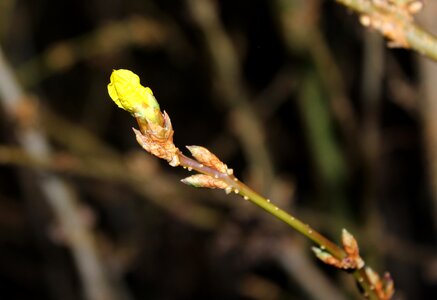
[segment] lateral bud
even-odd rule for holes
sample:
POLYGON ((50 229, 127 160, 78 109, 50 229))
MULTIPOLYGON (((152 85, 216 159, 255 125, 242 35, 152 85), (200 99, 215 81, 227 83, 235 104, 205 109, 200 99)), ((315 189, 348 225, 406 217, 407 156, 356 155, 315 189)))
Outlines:
POLYGON ((351 263, 351 268, 361 269, 364 265, 365 264, 362 258, 360 257, 358 244, 355 238, 346 229, 342 229, 342 241, 343 247, 345 251, 348 256, 348 258, 351 263))
POLYGON ((329 253, 317 247, 312 247, 312 250, 318 259, 327 264, 335 267, 340 269, 342 268, 342 264, 341 261, 336 258, 329 253))
POLYGON ((191 153, 194 158, 199 162, 206 166, 216 170, 220 172, 221 173, 227 173, 227 167, 217 156, 212 153, 207 149, 203 147, 194 145, 192 146, 186 146, 187 148, 191 153))
POLYGON ((184 184, 190 185, 194 187, 199 187, 215 189, 217 188, 220 189, 226 189, 228 186, 228 184, 221 180, 212 177, 208 175, 201 174, 197 174, 188 177, 181 180, 184 184))
POLYGON ((365 264, 362 258, 360 257, 359 252, 358 244, 354 237, 350 234, 347 230, 343 229, 342 234, 342 243, 344 251, 346 255, 343 259, 339 259, 333 256, 329 253, 319 248, 313 247, 313 251, 318 258, 322 261, 337 268, 345 270, 355 270, 363 268, 365 264))
POLYGON ((391 299, 394 294, 395 290, 394 287, 394 283, 390 273, 386 272, 384 275, 383 282, 383 290, 385 295, 387 299, 391 299))

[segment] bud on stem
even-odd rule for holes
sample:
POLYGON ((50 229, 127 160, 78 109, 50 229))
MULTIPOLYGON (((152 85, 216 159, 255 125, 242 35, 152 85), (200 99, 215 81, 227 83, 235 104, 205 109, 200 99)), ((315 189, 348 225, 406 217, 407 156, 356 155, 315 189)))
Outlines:
POLYGON ((129 112, 141 122, 150 123, 157 125, 163 126, 164 122, 159 105, 150 88, 142 86, 140 83, 140 78, 130 70, 120 69, 113 71, 110 77, 110 82, 108 85, 108 92, 113 101, 121 108, 129 112))

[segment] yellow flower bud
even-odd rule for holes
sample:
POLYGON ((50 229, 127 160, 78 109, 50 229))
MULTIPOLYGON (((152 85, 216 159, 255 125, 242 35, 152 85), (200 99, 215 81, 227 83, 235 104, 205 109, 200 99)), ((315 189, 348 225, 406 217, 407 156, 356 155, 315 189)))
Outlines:
POLYGON ((162 123, 163 120, 159 105, 150 88, 142 86, 140 83, 140 78, 130 70, 120 69, 113 71, 110 77, 110 82, 108 85, 108 92, 113 101, 121 108, 129 112, 134 116, 143 120, 146 120, 153 123, 162 123))

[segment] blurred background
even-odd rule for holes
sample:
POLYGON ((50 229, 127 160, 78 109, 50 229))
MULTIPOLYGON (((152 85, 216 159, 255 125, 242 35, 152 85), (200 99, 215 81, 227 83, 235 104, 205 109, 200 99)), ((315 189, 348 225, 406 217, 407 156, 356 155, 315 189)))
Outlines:
MULTIPOLYGON (((331 0, 221 0, 153 0, 104 1, 0 0, 0 269, 0 299, 126 300, 150 299, 361 299, 352 276, 319 263, 310 251, 311 243, 283 224, 235 195, 226 196, 223 191, 194 189, 178 182, 189 173, 176 169, 141 150, 130 127, 136 127, 135 120, 109 100, 106 87, 112 69, 128 68, 140 75, 143 84, 152 88, 161 106, 172 117, 176 146, 205 145, 236 171, 236 176, 338 243, 342 227, 347 229, 357 237, 364 260, 381 274, 390 270, 397 290, 394 299, 431 299, 437 296, 437 64, 407 50, 389 49, 380 35, 360 27, 357 16, 331 0)), ((437 32, 437 3, 429 0, 417 19, 427 30, 437 32)))

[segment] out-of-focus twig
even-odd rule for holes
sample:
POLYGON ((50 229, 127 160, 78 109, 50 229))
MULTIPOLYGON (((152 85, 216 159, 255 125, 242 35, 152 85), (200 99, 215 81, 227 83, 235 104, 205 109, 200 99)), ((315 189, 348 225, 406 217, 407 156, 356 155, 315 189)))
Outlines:
POLYGON ((275 5, 279 18, 281 30, 285 44, 289 53, 293 53, 299 51, 309 54, 311 60, 315 67, 329 98, 329 103, 332 114, 339 126, 343 136, 348 143, 348 147, 354 147, 357 129, 358 126, 352 104, 345 91, 344 81, 338 66, 318 26, 318 20, 320 1, 309 0, 276 0, 275 5))
POLYGON ((183 189, 175 187, 171 187, 168 183, 170 180, 163 174, 157 175, 159 171, 153 166, 147 165, 143 158, 141 161, 134 156, 123 159, 117 155, 108 156, 102 155, 97 155, 86 158, 69 153, 54 153, 45 158, 33 157, 18 147, 0 146, 0 164, 7 164, 29 168, 34 168, 41 169, 46 171, 72 175, 92 179, 104 180, 128 186, 137 193, 147 198, 158 207, 162 209, 176 218, 198 228, 205 229, 215 228, 220 220, 220 214, 217 212, 193 201, 183 193, 183 189), (153 176, 149 173, 153 172, 153 176))
POLYGON ((413 15, 422 9, 423 1, 414 0, 335 0, 339 3, 355 11, 360 14, 360 21, 364 26, 368 26, 377 30, 390 40, 390 45, 397 47, 410 48, 429 58, 437 61, 437 38, 414 23, 413 15))
POLYGON ((356 141, 357 123, 355 114, 352 108, 352 103, 347 97, 343 80, 338 66, 318 26, 318 22, 320 11, 320 1, 312 0, 307 1, 301 0, 275 0, 274 5, 278 17, 280 30, 289 55, 298 54, 307 64, 303 64, 303 68, 312 69, 303 71, 306 75, 300 77, 301 83, 299 84, 300 96, 297 105, 306 132, 305 136, 314 162, 314 168, 318 176, 318 185, 321 189, 324 201, 329 204, 337 218, 338 222, 344 225, 346 219, 349 214, 348 203, 344 194, 348 168, 345 157, 349 157, 349 162, 356 161, 352 158, 357 156, 357 145, 356 141), (337 124, 341 134, 341 138, 347 143, 344 151, 340 146, 335 129, 337 124))
POLYGON ((295 275, 295 279, 306 292, 311 295, 311 299, 317 300, 334 299, 341 300, 346 299, 344 295, 334 288, 327 278, 323 277, 311 263, 309 258, 295 242, 288 239, 285 239, 278 255, 281 262, 284 268, 289 270, 289 273, 295 275), (313 287, 317 285, 317 289, 313 287))
POLYGON ((12 17, 13 15, 11 12, 15 6, 16 2, 15 0, 4 0, 0 2, 0 38, 4 38, 5 33, 12 17))
POLYGON ((347 168, 334 134, 334 131, 324 96, 321 91, 320 86, 313 72, 308 72, 302 78, 302 82, 298 101, 300 113, 302 117, 305 128, 310 149, 320 180, 320 184, 322 189, 323 197, 329 204, 332 209, 332 213, 336 214, 337 223, 345 224, 349 211, 348 203, 345 196, 344 189, 344 184, 347 177, 347 168))
POLYGON ((378 184, 381 178, 380 176, 381 138, 380 126, 381 102, 383 77, 385 72, 383 40, 381 36, 372 32, 366 32, 365 36, 364 53, 362 67, 362 83, 361 88, 363 117, 360 144, 362 153, 364 174, 363 187, 363 198, 362 211, 366 212, 364 216, 366 224, 365 226, 368 236, 374 237, 369 240, 369 256, 374 255, 370 259, 376 263, 379 259, 376 249, 379 244, 383 244, 383 239, 386 235, 380 234, 383 227, 379 210, 378 201, 378 184))
POLYGON ((197 23, 204 37, 207 49, 209 53, 213 67, 215 77, 214 81, 219 95, 230 107, 233 110, 232 117, 235 132, 242 144, 243 149, 249 161, 249 165, 251 169, 251 174, 265 192, 274 178, 274 170, 271 158, 265 142, 264 130, 249 100, 248 93, 243 83, 240 65, 237 52, 230 38, 224 29, 219 19, 217 9, 214 5, 213 1, 207 0, 187 0, 188 6, 194 19, 197 23))
MULTIPOLYGON (((375 180, 373 174, 377 173, 377 169, 378 165, 377 161, 379 156, 379 120, 381 105, 380 101, 382 84, 384 72, 384 51, 382 45, 382 38, 372 33, 367 33, 365 37, 364 54, 362 67, 363 71, 361 88, 363 117, 363 128, 362 143, 366 166, 369 180, 375 180)), ((373 189, 374 181, 369 188, 373 189)), ((373 191, 369 192, 373 195, 373 191)))
MULTIPOLYGON (((437 233, 437 117, 437 83, 437 64, 433 62, 424 59, 420 59, 419 62, 421 79, 422 99, 419 106, 424 130, 424 140, 426 148, 426 154, 430 189, 432 197, 433 212, 434 228, 437 233)), ((435 14, 437 10, 437 1, 429 1, 427 8, 422 15, 421 18, 422 23, 437 32, 437 20, 435 14)))
MULTIPOLYGON (((76 194, 72 188, 65 182, 53 174, 41 171, 37 171, 35 176, 46 199, 53 211, 65 235, 74 257, 80 276, 86 298, 90 300, 97 300, 116 299, 118 295, 117 291, 110 284, 104 268, 101 262, 92 231, 84 222, 80 212, 79 202, 76 194)), ((11 119, 15 119, 20 113, 19 111, 26 99, 25 94, 15 79, 11 70, 6 61, 2 52, 0 52, 0 99, 5 111, 11 119)), ((30 157, 37 159, 46 159, 50 154, 50 147, 41 131, 35 126, 26 126, 22 124, 17 124, 15 133, 21 145, 30 157)))
MULTIPOLYGON (((54 74, 68 69, 75 65, 77 62, 94 58, 98 56, 112 54, 128 48, 134 45, 140 45, 150 47, 157 47, 177 38, 170 28, 157 21, 136 16, 125 20, 104 25, 96 30, 81 36, 58 42, 49 47, 39 55, 35 56, 30 60, 17 69, 17 75, 24 86, 28 87, 33 86, 42 80, 54 74)), ((170 51, 173 47, 167 47, 170 51)), ((179 41, 178 45, 184 44, 179 41)))
MULTIPOLYGON (((205 229, 213 228, 221 218, 219 214, 203 205, 195 203, 182 189, 170 184, 168 179, 164 173, 155 174, 159 173, 158 167, 148 164, 144 160, 138 160, 134 157, 123 157, 95 136, 79 126, 73 124, 47 110, 43 114, 43 123, 48 135, 55 140, 68 148, 77 159, 73 159, 74 163, 68 165, 61 171, 68 172, 81 176, 87 176, 126 184, 139 194, 148 199, 157 206, 176 218, 194 226, 205 229), (184 207, 181 209, 182 202, 184 207)), ((50 163, 49 159, 48 166, 60 164, 50 163)), ((51 162, 57 159, 52 157, 51 162)))

